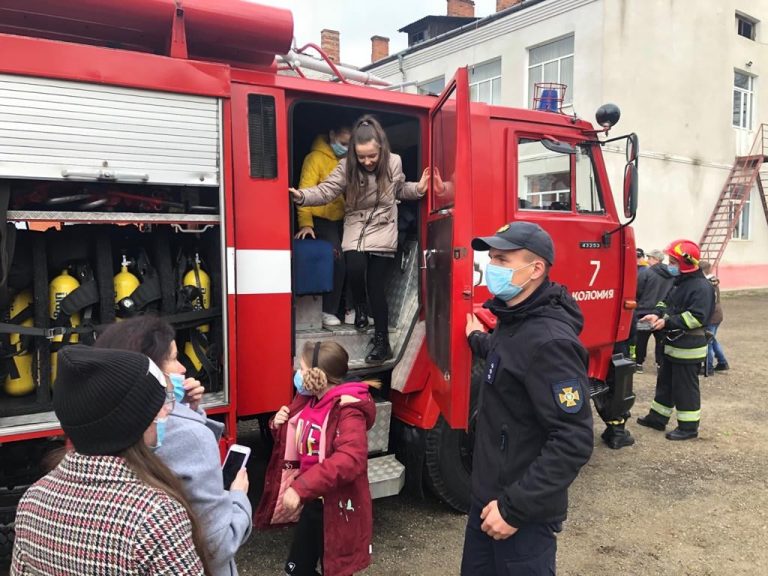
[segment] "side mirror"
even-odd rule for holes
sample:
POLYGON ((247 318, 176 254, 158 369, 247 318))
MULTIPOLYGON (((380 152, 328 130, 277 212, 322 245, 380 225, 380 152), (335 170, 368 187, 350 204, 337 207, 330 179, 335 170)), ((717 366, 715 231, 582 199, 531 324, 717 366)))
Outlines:
POLYGON ((554 139, 549 137, 544 137, 541 141, 542 145, 547 149, 554 152, 562 154, 575 154, 576 150, 574 146, 554 139))
POLYGON ((636 163, 627 163, 625 167, 623 190, 623 198, 624 216, 627 218, 633 218, 637 212, 638 194, 638 172, 636 163))

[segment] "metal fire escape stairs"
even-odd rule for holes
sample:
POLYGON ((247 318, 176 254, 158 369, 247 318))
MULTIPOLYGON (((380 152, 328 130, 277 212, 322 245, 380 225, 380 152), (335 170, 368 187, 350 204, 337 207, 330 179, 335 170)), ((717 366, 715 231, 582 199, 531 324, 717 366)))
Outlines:
POLYGON ((701 258, 712 263, 713 268, 718 265, 740 219, 743 208, 750 197, 751 192, 756 184, 767 224, 768 223, 768 124, 763 123, 758 128, 755 139, 748 155, 737 157, 708 221, 700 240, 701 258))

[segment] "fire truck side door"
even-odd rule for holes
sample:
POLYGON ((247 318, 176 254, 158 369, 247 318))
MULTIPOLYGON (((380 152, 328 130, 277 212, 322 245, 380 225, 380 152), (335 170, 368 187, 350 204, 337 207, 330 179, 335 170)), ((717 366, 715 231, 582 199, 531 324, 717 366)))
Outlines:
POLYGON ((472 167, 470 130, 471 124, 467 68, 462 68, 448 85, 429 114, 429 165, 435 175, 439 174, 440 179, 433 178, 429 189, 426 240, 426 248, 423 255, 427 345, 432 362, 430 377, 432 393, 449 425, 455 428, 465 428, 468 414, 471 356, 465 337, 466 314, 471 311, 473 261, 470 250, 472 207, 472 167))

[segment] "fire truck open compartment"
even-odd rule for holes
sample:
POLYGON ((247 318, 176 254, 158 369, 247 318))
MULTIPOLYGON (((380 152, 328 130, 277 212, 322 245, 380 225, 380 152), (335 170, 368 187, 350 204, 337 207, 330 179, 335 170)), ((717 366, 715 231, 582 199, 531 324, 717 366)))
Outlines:
MULTIPOLYGON (((365 114, 372 114, 377 118, 386 132, 393 152, 401 156, 407 181, 417 181, 421 173, 422 151, 421 124, 417 116, 359 106, 352 103, 345 106, 315 101, 296 101, 291 108, 289 131, 292 140, 290 160, 291 176, 290 181, 293 186, 298 186, 303 162, 317 136, 341 126, 352 126, 357 118, 365 114)), ((399 202, 398 207, 398 250, 395 257, 396 264, 388 289, 390 343, 393 350, 393 359, 377 369, 390 369, 402 361, 407 344, 415 338, 423 338, 423 327, 417 324, 419 305, 419 202, 399 202)), ((373 326, 364 334, 358 333, 353 326, 344 324, 331 328, 322 326, 322 294, 295 297, 294 327, 297 352, 308 341, 333 339, 343 345, 350 353, 350 369, 370 372, 374 367, 365 364, 364 359, 370 351, 373 326)), ((392 380, 392 387, 398 387, 396 372, 392 380)), ((408 370, 402 370, 402 380, 407 374, 408 370)), ((294 268, 294 277, 302 272, 294 268)), ((297 223, 295 217, 293 224, 296 230, 297 223)), ((341 298, 346 301, 347 293, 341 298)))
POLYGON ((52 409, 57 351, 66 344, 93 342, 94 334, 115 321, 148 312, 167 319, 176 327, 180 361, 186 365, 188 374, 200 377, 207 391, 204 402, 209 408, 228 402, 227 372, 223 369, 226 353, 226 292, 223 253, 223 213, 221 104, 220 99, 40 78, 0 75, 0 125, 4 129, 0 150, 0 204, 6 220, 0 251, 8 263, 2 270, 7 282, 0 284, 0 312, 4 328, 0 335, 0 427, 11 434, 46 430, 57 424, 52 409))

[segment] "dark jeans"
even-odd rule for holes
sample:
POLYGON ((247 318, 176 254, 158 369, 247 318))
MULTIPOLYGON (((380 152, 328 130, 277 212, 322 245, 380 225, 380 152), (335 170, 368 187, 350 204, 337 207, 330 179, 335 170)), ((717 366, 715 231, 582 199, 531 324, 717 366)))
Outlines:
POLYGON ((318 561, 322 562, 323 550, 323 502, 318 499, 305 504, 295 530, 288 558, 285 565, 285 572, 292 576, 319 576, 320 574, 317 570, 318 561))
POLYGON ((345 276, 345 260, 341 248, 341 243, 343 231, 343 221, 333 221, 322 218, 314 217, 313 219, 316 238, 330 242, 334 249, 333 291, 322 295, 322 304, 323 313, 337 315, 339 311, 345 276))
POLYGON ((482 532, 481 508, 473 503, 469 513, 466 530, 460 576, 554 576, 556 572, 556 553, 557 545, 554 531, 560 529, 560 525, 528 524, 523 526, 512 536, 504 540, 495 540, 482 532))
POLYGON ((647 356, 647 350, 648 342, 652 333, 655 341, 655 362, 660 365, 663 357, 663 350, 665 337, 663 331, 638 330, 636 337, 636 364, 643 364, 647 356))
POLYGON ((369 313, 373 317, 376 331, 387 334, 388 330, 389 315, 386 294, 390 278, 393 272, 395 258, 373 255, 367 252, 347 251, 345 255, 347 268, 347 281, 355 303, 366 303, 366 287, 370 309, 369 313))

